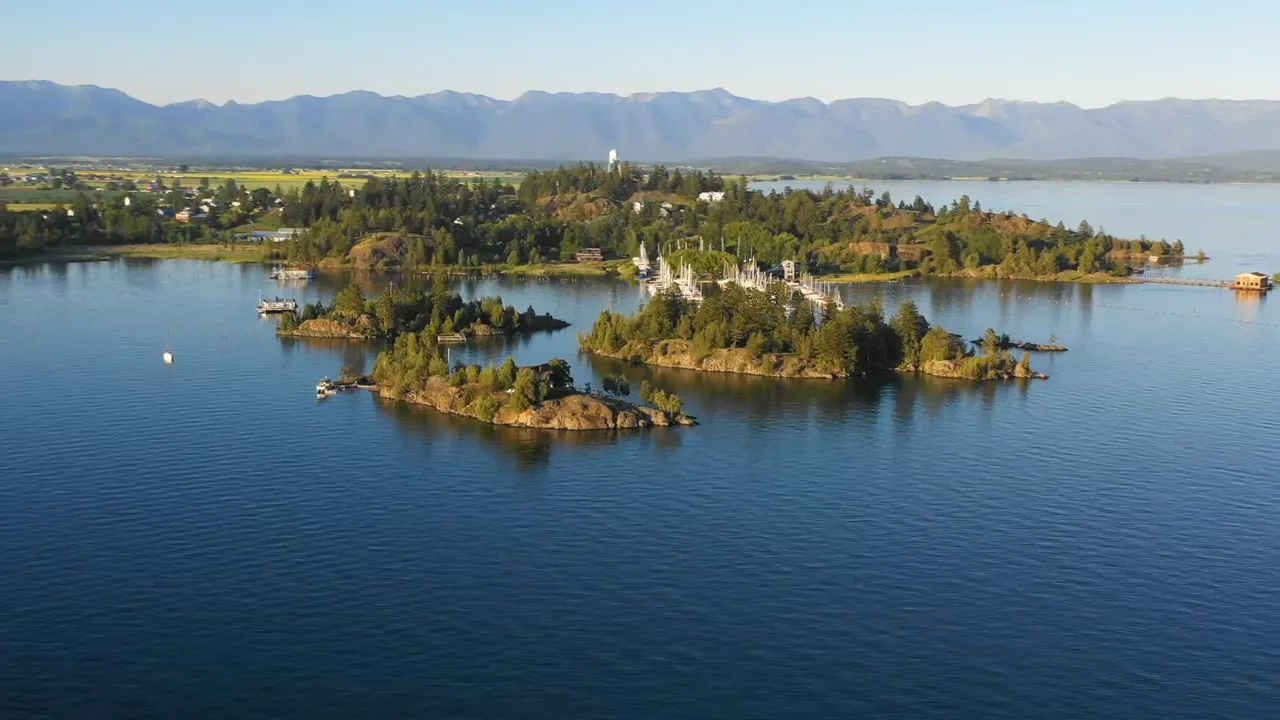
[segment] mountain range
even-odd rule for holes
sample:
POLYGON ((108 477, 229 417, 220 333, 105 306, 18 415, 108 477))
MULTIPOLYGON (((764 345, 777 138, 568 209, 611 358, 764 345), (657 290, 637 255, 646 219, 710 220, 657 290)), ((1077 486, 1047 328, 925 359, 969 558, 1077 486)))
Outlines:
POLYGON ((1041 160, 1103 157, 1153 159, 1280 149, 1280 102, 1264 100, 1163 100, 1119 103, 1095 110, 1064 103, 1037 103, 997 100, 956 107, 935 103, 914 106, 892 100, 859 98, 825 103, 811 98, 772 102, 741 98, 722 89, 629 95, 528 92, 511 101, 449 91, 409 97, 358 91, 325 97, 304 96, 252 104, 214 104, 199 100, 160 106, 143 102, 120 91, 93 86, 67 86, 45 81, 0 81, 0 153, 8 155, 53 155, 199 157, 416 158, 564 160, 604 159, 611 148, 637 161, 686 161, 711 157, 767 157, 842 162, 890 156, 972 160, 998 158, 1041 160))

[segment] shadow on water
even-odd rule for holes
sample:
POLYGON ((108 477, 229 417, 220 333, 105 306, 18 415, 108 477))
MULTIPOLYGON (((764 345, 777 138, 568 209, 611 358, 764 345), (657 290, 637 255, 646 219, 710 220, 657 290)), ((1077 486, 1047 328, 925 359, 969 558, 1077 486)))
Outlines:
POLYGON ((637 365, 580 352, 576 361, 600 378, 614 373, 627 377, 633 389, 632 400, 637 400, 640 383, 647 380, 656 387, 680 395, 689 412, 733 416, 751 423, 770 422, 801 417, 822 422, 842 422, 855 417, 863 424, 874 424, 882 410, 891 411, 897 421, 914 418, 916 407, 931 416, 939 415, 952 405, 975 399, 985 411, 997 407, 999 398, 1013 392, 1025 395, 1033 381, 1019 380, 988 382, 914 376, 889 373, 880 376, 850 380, 788 379, 637 365))
POLYGON ((287 354, 292 353, 302 348, 330 352, 339 358, 339 363, 335 365, 329 375, 336 376, 341 368, 348 368, 352 373, 360 375, 367 374, 372 368, 372 360, 385 345, 375 340, 354 340, 335 338, 283 337, 278 339, 282 349, 287 354))

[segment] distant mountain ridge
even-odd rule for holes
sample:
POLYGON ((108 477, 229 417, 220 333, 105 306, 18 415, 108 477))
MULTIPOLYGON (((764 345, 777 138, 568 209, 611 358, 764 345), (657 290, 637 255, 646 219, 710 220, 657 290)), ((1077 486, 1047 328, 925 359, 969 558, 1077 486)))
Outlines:
POLYGON ((1084 109, 1068 103, 1037 103, 997 100, 956 107, 933 103, 915 106, 892 100, 863 98, 824 103, 810 97, 776 102, 745 99, 723 90, 631 94, 526 92, 511 102, 451 90, 408 98, 358 91, 325 97, 304 96, 252 104, 230 102, 220 106, 199 99, 157 107, 117 90, 34 81, 0 81, 0 154, 394 158, 439 157, 474 159, 580 160, 605 158, 610 148, 618 148, 623 157, 644 161, 680 161, 711 157, 768 157, 843 162, 890 156, 974 160, 996 158, 1042 160, 1108 157, 1155 159, 1280 149, 1280 101, 1182 100, 1123 102, 1100 109, 1084 109))

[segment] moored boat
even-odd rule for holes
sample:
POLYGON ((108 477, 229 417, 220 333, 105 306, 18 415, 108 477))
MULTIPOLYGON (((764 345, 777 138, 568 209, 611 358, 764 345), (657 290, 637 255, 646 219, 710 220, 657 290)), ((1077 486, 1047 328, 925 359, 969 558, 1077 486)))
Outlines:
POLYGON ((315 270, 310 268, 288 268, 276 267, 270 272, 269 277, 276 280, 308 280, 313 279, 317 276, 315 270))
POLYGON ((296 300, 277 297, 273 299, 260 299, 257 309, 260 314, 267 314, 293 312, 297 310, 298 305, 296 300))

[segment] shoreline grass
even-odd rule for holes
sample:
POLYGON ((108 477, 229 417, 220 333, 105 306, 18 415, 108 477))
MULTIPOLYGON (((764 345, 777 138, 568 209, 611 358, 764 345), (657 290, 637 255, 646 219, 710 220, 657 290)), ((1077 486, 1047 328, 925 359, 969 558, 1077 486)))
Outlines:
POLYGON ((873 283, 896 282, 920 275, 920 271, 915 269, 882 273, 837 273, 828 275, 814 276, 817 280, 825 282, 848 283, 873 283))
POLYGON ((94 249, 103 257, 127 257, 157 259, 188 259, 237 263, 264 263, 261 244, 236 244, 232 245, 183 243, 181 244, 152 244, 109 246, 94 249))

